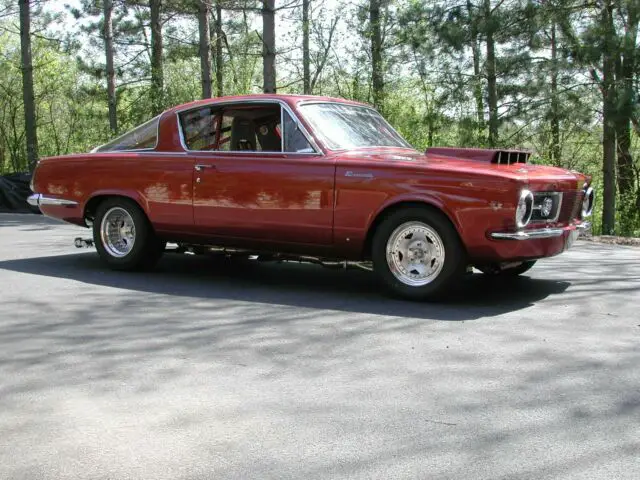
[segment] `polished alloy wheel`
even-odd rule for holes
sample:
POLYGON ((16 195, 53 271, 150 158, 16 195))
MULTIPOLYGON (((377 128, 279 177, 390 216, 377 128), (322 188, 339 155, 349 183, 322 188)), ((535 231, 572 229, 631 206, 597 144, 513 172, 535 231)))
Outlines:
POLYGON ((410 221, 397 227, 390 236, 386 246, 386 255, 387 263, 391 272, 399 281, 408 286, 419 287, 430 283, 436 279, 442 270, 445 260, 445 251, 443 241, 435 230, 425 223, 417 221, 410 221))
POLYGON ((110 255, 120 258, 125 256, 130 253, 134 245, 136 238, 135 224, 130 214, 124 209, 120 207, 114 207, 106 212, 102 220, 100 230, 102 243, 104 247, 110 255))

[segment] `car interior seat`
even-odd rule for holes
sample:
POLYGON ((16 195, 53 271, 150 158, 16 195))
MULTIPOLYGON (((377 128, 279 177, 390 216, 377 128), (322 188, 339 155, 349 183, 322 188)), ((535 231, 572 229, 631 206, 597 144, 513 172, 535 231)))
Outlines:
POLYGON ((241 117, 235 117, 232 122, 230 145, 230 151, 240 151, 245 150, 252 151, 256 151, 256 134, 254 122, 250 119, 241 117))

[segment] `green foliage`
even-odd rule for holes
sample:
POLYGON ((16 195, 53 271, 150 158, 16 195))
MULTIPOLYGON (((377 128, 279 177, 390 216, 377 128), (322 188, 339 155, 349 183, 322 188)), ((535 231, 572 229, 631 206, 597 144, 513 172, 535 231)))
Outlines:
MULTIPOLYGON (((523 0, 489 1, 489 12, 484 0, 384 0, 382 6, 384 84, 383 111, 390 123, 420 152, 430 146, 486 147, 488 128, 487 36, 490 31, 496 42, 496 90, 499 118, 498 146, 532 149, 536 162, 574 169, 592 176, 597 198, 593 220, 595 234, 601 230, 603 172, 601 64, 605 44, 595 5, 573 8, 579 3, 568 0, 535 1, 523 0), (555 59, 551 57, 552 42, 556 49, 555 59), (557 85, 551 90, 551 77, 557 85)), ((47 3, 33 14, 38 33, 32 40, 40 156, 84 152, 110 140, 107 102, 101 1, 81 0, 78 10, 66 10, 67 14, 47 12, 47 3)), ((317 68, 326 50, 328 59, 314 86, 314 93, 373 103, 368 0, 336 0, 333 12, 326 2, 312 1, 311 66, 317 68), (337 17, 338 25, 330 45, 328 32, 337 17)), ((147 1, 115 0, 113 18, 118 126, 122 133, 151 118, 149 9, 147 1)), ((168 107, 198 99, 201 94, 196 1, 164 2, 163 18, 164 96, 168 107)), ((260 33, 260 1, 223 0, 223 87, 226 95, 262 92, 262 45, 260 33)), ((26 161, 19 30, 16 14, 0 20, 0 173, 27 170, 26 161)), ((279 92, 300 93, 302 89, 298 5, 278 1, 277 28, 290 29, 277 39, 279 92)), ((636 124, 630 149, 636 175, 634 191, 617 197, 615 234, 640 236, 640 136, 636 124)), ((622 16, 616 22, 618 44, 624 44, 624 16, 634 3, 611 0, 622 16)), ((638 57, 631 83, 635 119, 640 117, 638 57)))

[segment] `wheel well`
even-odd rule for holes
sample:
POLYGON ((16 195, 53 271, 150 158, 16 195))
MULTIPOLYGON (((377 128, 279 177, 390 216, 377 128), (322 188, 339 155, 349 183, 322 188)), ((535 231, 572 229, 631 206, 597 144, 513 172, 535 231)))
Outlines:
POLYGON ((368 229, 363 248, 363 254, 364 258, 371 259, 371 253, 372 243, 375 232, 381 223, 390 215, 399 210, 406 208, 421 208, 432 212, 437 215, 439 215, 452 225, 452 226, 457 233, 458 230, 451 220, 448 215, 443 212, 440 208, 428 203, 417 201, 404 201, 389 206, 380 212, 378 214, 368 229))
POLYGON ((144 210, 140 204, 134 199, 130 197, 122 195, 107 194, 105 195, 98 195, 90 199, 86 204, 84 208, 83 218, 87 224, 87 220, 93 222, 97 210, 99 205, 105 200, 109 198, 121 198, 129 200, 135 202, 142 210, 144 213, 144 210))

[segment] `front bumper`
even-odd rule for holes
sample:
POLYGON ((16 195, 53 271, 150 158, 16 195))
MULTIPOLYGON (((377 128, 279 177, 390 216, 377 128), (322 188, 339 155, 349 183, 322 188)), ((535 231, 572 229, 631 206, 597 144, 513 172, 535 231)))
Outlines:
POLYGON ((36 193, 31 195, 27 198, 27 202, 32 206, 39 207, 43 205, 62 206, 77 206, 78 202, 70 200, 63 199, 46 196, 42 194, 36 193))
MULTIPOLYGON (((529 240, 553 238, 563 236, 569 227, 565 227, 563 228, 545 228, 533 230, 513 232, 495 232, 491 233, 491 238, 495 239, 514 240, 529 240)), ((582 223, 574 225, 576 231, 590 229, 591 225, 589 222, 582 222, 582 223)))

